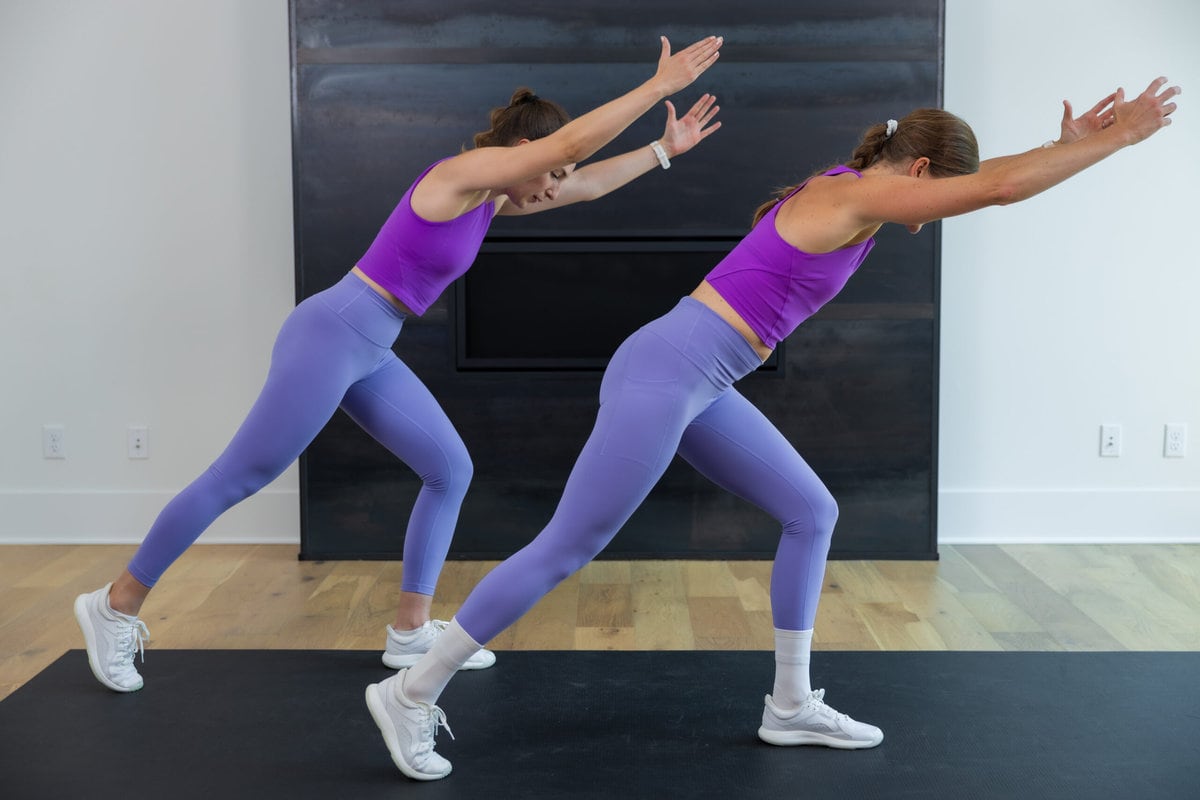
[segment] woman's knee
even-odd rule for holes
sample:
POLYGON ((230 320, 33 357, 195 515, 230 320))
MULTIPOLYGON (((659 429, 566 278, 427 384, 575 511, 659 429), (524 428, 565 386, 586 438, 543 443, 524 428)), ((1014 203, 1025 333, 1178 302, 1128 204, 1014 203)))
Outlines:
POLYGON ((576 573, 594 559, 604 547, 610 537, 598 532, 588 533, 580 529, 571 529, 570 533, 556 526, 553 521, 527 547, 534 559, 544 570, 547 578, 555 585, 576 573))
POLYGON ((839 508, 836 500, 828 490, 821 486, 819 491, 810 491, 804 495, 797 512, 784 522, 784 535, 806 535, 816 539, 831 540, 839 515, 839 508))
POLYGON ((225 508, 229 508, 254 495, 273 480, 282 470, 275 469, 273 465, 239 464, 232 466, 218 462, 209 468, 207 476, 214 493, 225 508))
POLYGON ((814 527, 817 532, 830 537, 839 517, 839 509, 837 501, 830 492, 822 487, 823 491, 817 494, 816 498, 810 498, 814 523, 814 527))
POLYGON ((425 486, 430 490, 455 494, 465 494, 473 477, 474 467, 469 453, 460 439, 452 443, 443 445, 440 462, 437 468, 421 476, 425 486))

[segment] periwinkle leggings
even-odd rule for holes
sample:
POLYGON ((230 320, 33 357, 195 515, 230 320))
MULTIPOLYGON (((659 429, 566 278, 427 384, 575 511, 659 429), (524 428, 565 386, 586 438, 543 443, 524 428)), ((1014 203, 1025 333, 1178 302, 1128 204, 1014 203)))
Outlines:
POLYGON ((760 365, 752 345, 705 305, 687 296, 672 311, 632 334, 615 353, 602 381, 597 422, 570 475, 559 504, 547 527, 530 543, 493 569, 470 595, 455 617, 476 643, 484 644, 519 618, 557 584, 586 564, 607 545, 658 481, 676 452, 710 480, 767 511, 783 525, 772 574, 770 592, 775 628, 805 630, 813 628, 837 506, 827 489, 781 433, 731 385, 760 365))
POLYGON ((423 483, 406 528, 402 590, 433 595, 473 469, 462 440, 431 393, 391 350, 406 317, 352 273, 332 287, 301 302, 286 319, 275 342, 265 387, 226 449, 207 470, 165 506, 127 568, 144 585, 151 586, 220 514, 271 482, 302 453, 339 406, 367 432, 417 473, 423 483))

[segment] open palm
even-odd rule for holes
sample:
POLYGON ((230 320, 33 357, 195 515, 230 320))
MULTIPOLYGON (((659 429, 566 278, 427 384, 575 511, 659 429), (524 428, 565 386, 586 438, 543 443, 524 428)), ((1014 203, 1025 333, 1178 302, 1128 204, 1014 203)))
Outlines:
POLYGON ((665 102, 668 114, 665 129, 660 141, 670 158, 686 152, 722 126, 720 122, 712 122, 719 110, 719 106, 715 105, 716 97, 705 93, 684 116, 677 118, 675 108, 669 100, 665 102))

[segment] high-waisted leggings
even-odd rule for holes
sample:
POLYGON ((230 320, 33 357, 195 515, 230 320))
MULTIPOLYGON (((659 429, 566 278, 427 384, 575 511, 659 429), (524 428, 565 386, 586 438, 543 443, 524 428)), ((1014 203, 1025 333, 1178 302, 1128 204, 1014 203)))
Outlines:
POLYGON ((617 349, 603 378, 597 422, 568 479, 560 503, 546 528, 530 543, 493 569, 478 585, 456 615, 459 624, 477 643, 484 644, 519 618, 557 584, 592 560, 609 542, 658 482, 676 452, 711 481, 765 510, 783 525, 773 569, 770 591, 775 628, 804 631, 813 628, 837 506, 829 491, 781 433, 747 400, 731 386, 761 364, 753 348, 738 332, 702 303, 686 296, 675 309, 634 333, 617 349))
POLYGON ((391 349, 406 317, 352 273, 336 285, 301 302, 286 319, 275 342, 265 386, 232 441, 211 466, 164 507, 127 568, 145 586, 153 586, 169 566, 226 510, 264 487, 293 462, 340 407, 369 434, 416 472, 423 483, 410 517, 404 542, 402 590, 433 595, 473 470, 465 445, 432 394, 391 349))

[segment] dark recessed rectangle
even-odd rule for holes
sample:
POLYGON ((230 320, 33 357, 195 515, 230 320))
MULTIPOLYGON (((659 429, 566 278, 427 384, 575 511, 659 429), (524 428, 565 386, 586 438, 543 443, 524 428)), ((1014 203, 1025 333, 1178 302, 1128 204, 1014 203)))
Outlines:
MULTIPOLYGON (((595 241, 493 241, 485 244, 472 270, 457 283, 455 301, 456 365, 459 370, 603 370, 620 343, 638 328, 670 310, 696 286, 736 241, 675 241, 651 240, 595 241)), ((777 372, 780 361, 774 353, 759 371, 777 372)))

